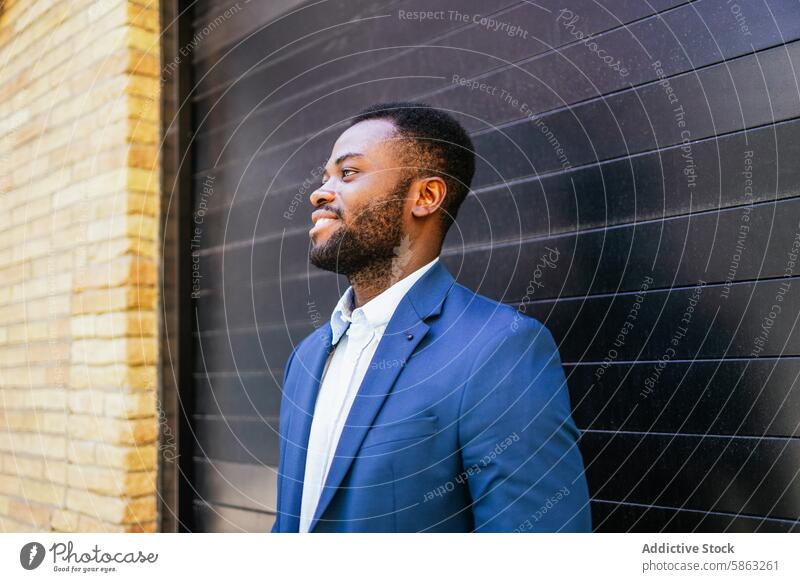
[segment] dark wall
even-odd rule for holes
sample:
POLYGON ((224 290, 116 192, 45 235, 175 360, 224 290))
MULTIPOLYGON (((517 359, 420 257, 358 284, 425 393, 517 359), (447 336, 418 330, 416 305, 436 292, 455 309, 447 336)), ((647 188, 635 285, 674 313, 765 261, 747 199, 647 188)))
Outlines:
POLYGON ((789 531, 800 519, 800 331, 800 282, 794 277, 800 232, 800 91, 800 15, 796 0, 764 0, 737 4, 721 0, 573 0, 565 13, 562 2, 485 1, 439 0, 435 2, 331 0, 316 4, 220 1, 195 3, 191 16, 195 35, 186 52, 194 82, 191 92, 195 294, 193 382, 185 391, 195 443, 182 448, 192 458, 190 527, 197 531, 267 531, 273 520, 278 443, 277 418, 283 367, 293 345, 327 319, 347 281, 307 265, 310 194, 334 140, 350 116, 374 101, 419 99, 451 111, 469 128, 480 158, 473 189, 448 237, 443 259, 460 282, 485 295, 519 307, 544 322, 556 337, 568 376, 593 502, 593 519, 597 531, 789 531), (412 10, 443 10, 442 18, 420 21, 405 17, 412 10), (471 20, 477 12, 498 21, 496 29, 471 20), (461 77, 486 84, 484 90, 457 83, 461 77))

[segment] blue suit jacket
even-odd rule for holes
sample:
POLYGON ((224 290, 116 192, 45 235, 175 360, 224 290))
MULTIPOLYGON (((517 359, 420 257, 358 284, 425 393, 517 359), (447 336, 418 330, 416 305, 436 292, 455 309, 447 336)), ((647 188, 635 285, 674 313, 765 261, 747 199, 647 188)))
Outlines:
MULTIPOLYGON (((588 492, 565 378, 553 337, 542 324, 508 306, 487 299, 456 283, 440 260, 408 292, 398 306, 384 333, 347 419, 312 523, 310 532, 348 532, 591 531, 591 522, 588 492)), ((280 417, 280 458, 277 516, 272 532, 298 532, 307 445, 316 397, 331 344, 331 330, 329 322, 305 338, 294 350, 286 366, 280 417)))

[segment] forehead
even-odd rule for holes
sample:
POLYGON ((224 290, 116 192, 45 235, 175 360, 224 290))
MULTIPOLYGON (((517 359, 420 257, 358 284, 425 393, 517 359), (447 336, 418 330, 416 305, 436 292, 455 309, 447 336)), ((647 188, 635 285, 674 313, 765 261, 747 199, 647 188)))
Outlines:
POLYGON ((348 153, 359 153, 371 158, 381 158, 387 156, 392 156, 393 152, 392 146, 396 131, 394 124, 390 121, 383 119, 373 119, 357 123, 342 133, 334 144, 331 157, 332 162, 342 155, 348 153))

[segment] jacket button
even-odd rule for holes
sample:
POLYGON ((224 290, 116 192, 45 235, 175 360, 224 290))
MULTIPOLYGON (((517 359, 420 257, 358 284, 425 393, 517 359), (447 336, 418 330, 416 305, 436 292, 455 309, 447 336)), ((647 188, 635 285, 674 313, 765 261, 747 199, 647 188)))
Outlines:
POLYGON ((409 341, 413 339, 413 335, 411 334, 407 334, 407 340, 409 340, 409 341))

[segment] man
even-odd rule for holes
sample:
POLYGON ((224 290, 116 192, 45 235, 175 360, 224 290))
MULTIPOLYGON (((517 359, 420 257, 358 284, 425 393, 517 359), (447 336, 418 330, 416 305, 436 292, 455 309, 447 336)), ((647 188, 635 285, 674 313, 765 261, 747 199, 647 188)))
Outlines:
POLYGON ((310 259, 314 266, 346 275, 350 284, 327 323, 302 341, 294 350, 286 366, 280 417, 281 445, 275 532, 348 532, 589 531, 591 527, 588 493, 565 379, 555 343, 545 326, 507 306, 480 296, 459 285, 438 258, 444 237, 469 189, 475 165, 471 140, 458 122, 445 113, 419 103, 390 103, 373 106, 357 116, 335 143, 319 188, 310 196, 313 204, 310 259))

